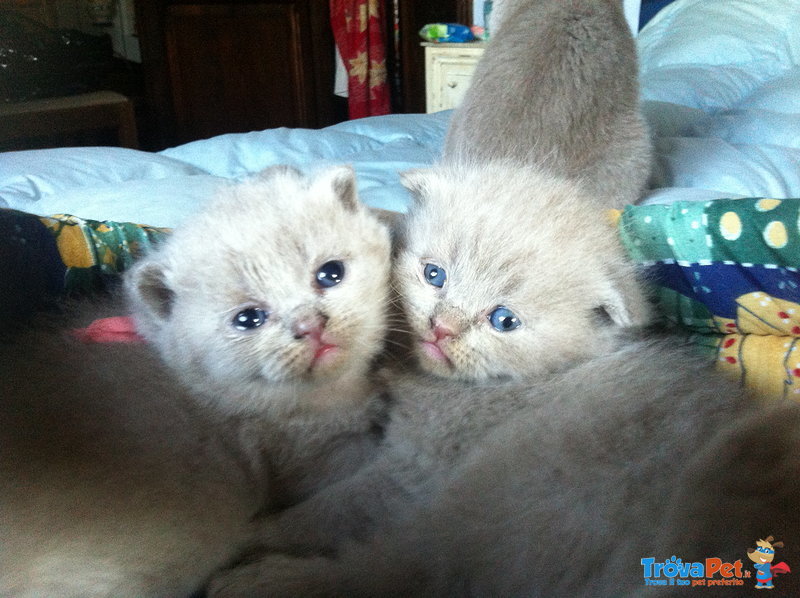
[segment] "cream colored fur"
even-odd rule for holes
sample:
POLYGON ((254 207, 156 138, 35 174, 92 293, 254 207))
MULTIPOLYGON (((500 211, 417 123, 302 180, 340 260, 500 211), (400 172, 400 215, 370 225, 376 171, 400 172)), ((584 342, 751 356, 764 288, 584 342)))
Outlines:
POLYGON ((615 229, 602 209, 592 207, 586 192, 573 183, 510 161, 465 165, 442 165, 403 176, 416 201, 409 215, 395 268, 395 281, 404 304, 421 366, 434 374, 463 379, 514 378, 535 376, 610 350, 621 330, 646 324, 649 311, 633 266, 624 254, 615 229), (490 325, 489 314, 498 306, 507 306, 522 322, 516 330, 499 332, 490 325), (454 333, 437 344, 448 360, 432 359, 422 348, 424 341, 435 341, 434 326, 439 322, 454 333), (431 262, 444 269, 448 277, 441 289, 424 280, 424 266, 431 262))
POLYGON ((268 172, 262 179, 236 186, 233 197, 221 197, 187 227, 176 231, 169 246, 133 270, 129 292, 139 328, 191 387, 209 397, 226 397, 233 387, 239 400, 214 403, 225 412, 309 412, 326 407, 338 384, 348 390, 363 384, 372 358, 379 352, 386 330, 386 304, 388 291, 389 245, 388 231, 357 202, 354 174, 348 167, 328 170, 310 183, 291 170, 268 172), (325 332, 346 350, 331 365, 309 370, 313 349, 305 340, 295 338, 294 324, 319 317, 326 321, 325 332), (315 270, 329 260, 341 260, 346 266, 345 282, 326 291, 314 285, 315 270), (270 313, 267 323, 250 334, 237 331, 230 324, 236 312, 249 307, 260 307, 270 313))
POLYGON ((272 169, 258 179, 232 186, 130 272, 127 286, 139 328, 150 344, 87 345, 58 332, 26 334, 0 349, 0 597, 179 597, 198 589, 210 573, 237 555, 252 517, 295 503, 352 471, 371 456, 380 434, 385 404, 364 380, 368 367, 381 348, 386 328, 385 306, 389 271, 389 233, 358 204, 352 170, 338 167, 308 179, 289 169, 272 169), (339 354, 314 360, 316 343, 298 332, 314 323, 324 322, 323 341, 339 346, 339 354), (340 284, 324 289, 315 284, 315 272, 329 260, 342 260, 346 272, 340 284), (236 313, 255 305, 270 315, 262 325, 246 331, 231 326, 236 313))

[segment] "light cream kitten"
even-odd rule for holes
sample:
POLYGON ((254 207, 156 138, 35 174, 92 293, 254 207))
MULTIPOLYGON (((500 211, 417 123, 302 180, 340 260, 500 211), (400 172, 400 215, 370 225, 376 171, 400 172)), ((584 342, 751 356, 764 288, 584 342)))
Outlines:
POLYGON ((365 384, 365 374, 380 347, 386 330, 389 243, 387 230, 358 202, 353 171, 346 167, 331 169, 309 182, 293 169, 278 167, 263 174, 261 179, 236 187, 236 199, 222 197, 188 227, 175 231, 169 246, 133 270, 128 288, 139 328, 191 387, 213 397, 234 388, 243 398, 236 406, 227 401, 228 409, 294 411, 324 408, 340 387, 351 393, 365 384), (260 311, 262 324, 240 329, 234 320, 238 313, 260 311), (265 403, 265 384, 271 391, 265 403))
POLYGON ((438 375, 468 380, 529 377, 566 366, 573 361, 610 351, 620 330, 645 324, 650 314, 635 272, 618 239, 616 230, 603 211, 587 205, 587 193, 575 184, 530 167, 507 162, 494 162, 478 165, 442 165, 405 174, 404 181, 416 198, 408 216, 394 274, 414 339, 414 348, 422 368, 438 375))
POLYGON ((139 329, 149 344, 83 344, 66 333, 32 333, 0 346, 0 562, 0 596, 137 597, 187 596, 238 552, 251 518, 299 501, 354 470, 371 455, 380 438, 386 403, 365 381, 365 374, 383 342, 389 270, 389 233, 358 203, 352 169, 337 167, 308 180, 294 170, 271 169, 260 178, 230 188, 128 273, 127 287, 139 329))
POLYGON ((492 20, 492 34, 462 102, 454 111, 443 149, 443 161, 449 162, 511 159, 544 168, 557 175, 583 182, 593 195, 586 198, 606 207, 618 207, 638 201, 650 172, 651 154, 650 142, 639 105, 638 72, 635 45, 619 0, 506 0, 496 2, 492 20))

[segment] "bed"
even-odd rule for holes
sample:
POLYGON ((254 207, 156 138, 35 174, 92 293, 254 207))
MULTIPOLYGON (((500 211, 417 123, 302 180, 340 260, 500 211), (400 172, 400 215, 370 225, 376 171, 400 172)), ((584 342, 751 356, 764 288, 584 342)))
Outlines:
MULTIPOLYGON (((677 0, 660 11, 638 34, 642 99, 657 153, 652 185, 642 203, 616 214, 621 237, 632 258, 641 264, 653 286, 665 321, 688 332, 721 367, 770 397, 800 396, 800 353, 795 354, 800 334, 800 207, 800 168, 800 5, 794 0, 677 0)), ((320 130, 280 129, 221 136, 151 153, 119 148, 65 148, 0 154, 0 273, 7 282, 3 307, 32 304, 31 296, 96 289, 193 212, 220 185, 277 163, 308 169, 331 163, 350 163, 356 170, 362 199, 370 206, 404 213, 410 199, 399 182, 398 171, 430 164, 439 154, 450 113, 433 114, 393 115, 350 121, 320 130)))

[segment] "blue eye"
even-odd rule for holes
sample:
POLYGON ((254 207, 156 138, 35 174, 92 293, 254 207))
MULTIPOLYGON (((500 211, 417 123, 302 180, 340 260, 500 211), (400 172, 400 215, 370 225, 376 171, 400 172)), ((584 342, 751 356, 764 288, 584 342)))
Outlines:
POLYGON ((444 269, 431 263, 425 264, 424 275, 425 280, 430 284, 436 287, 441 288, 446 280, 447 276, 444 269))
POLYGON ((329 288, 338 284, 343 280, 345 272, 344 264, 340 261, 335 260, 324 263, 318 270, 316 274, 316 279, 318 286, 325 288, 329 288))
POLYGON ((497 330, 501 332, 509 331, 517 328, 521 325, 521 321, 517 317, 512 311, 505 307, 499 305, 489 316, 489 320, 492 326, 497 330))
POLYGON ((259 327, 266 322, 269 316, 267 312, 260 308, 248 308, 234 315, 232 323, 235 328, 242 331, 249 330, 259 327))

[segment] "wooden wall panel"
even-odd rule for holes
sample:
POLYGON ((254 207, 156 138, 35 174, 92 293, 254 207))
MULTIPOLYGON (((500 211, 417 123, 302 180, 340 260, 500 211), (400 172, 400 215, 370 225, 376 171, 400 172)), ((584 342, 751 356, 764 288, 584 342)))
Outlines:
POLYGON ((326 0, 147 0, 138 0, 137 14, 148 101, 162 136, 161 145, 170 145, 224 133, 241 132, 278 127, 318 127, 334 123, 333 92, 334 49, 326 0))
POLYGON ((210 5, 177 5, 168 7, 166 22, 167 52, 179 141, 231 132, 242 132, 279 126, 302 126, 310 121, 310 109, 303 78, 303 55, 306 50, 299 38, 299 15, 293 4, 210 5))

